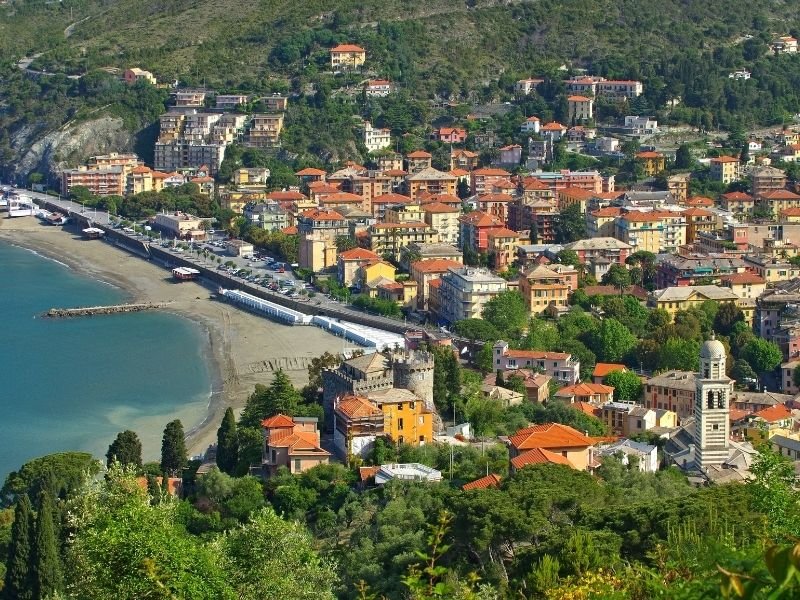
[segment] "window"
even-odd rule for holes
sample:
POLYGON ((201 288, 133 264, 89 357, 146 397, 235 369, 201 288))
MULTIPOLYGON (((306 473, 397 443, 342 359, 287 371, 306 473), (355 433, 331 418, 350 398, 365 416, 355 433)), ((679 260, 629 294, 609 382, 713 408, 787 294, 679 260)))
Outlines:
POLYGON ((401 430, 405 429, 404 428, 404 423, 403 418, 399 418, 398 421, 398 428, 401 430))
POLYGON ((295 459, 294 462, 294 472, 297 473, 301 472, 302 468, 302 460, 300 459, 295 459))
POLYGON ((273 463, 273 465, 276 461, 276 450, 272 449, 271 452, 271 463, 273 463))
POLYGON ((712 430, 714 431, 718 431, 719 429, 719 424, 713 424, 712 426, 712 430))

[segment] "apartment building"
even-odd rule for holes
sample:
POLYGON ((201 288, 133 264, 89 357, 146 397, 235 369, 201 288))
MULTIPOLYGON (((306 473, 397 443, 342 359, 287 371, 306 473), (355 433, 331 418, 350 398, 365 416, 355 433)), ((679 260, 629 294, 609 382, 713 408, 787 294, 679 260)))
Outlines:
POLYGON ((284 122, 284 115, 279 113, 277 114, 255 114, 251 115, 247 131, 243 142, 245 146, 256 148, 273 148, 280 145, 280 136, 284 122))
POLYGON ((666 157, 661 153, 653 151, 644 151, 636 154, 635 157, 636 161, 642 165, 644 173, 647 177, 653 177, 664 170, 666 165, 666 157))
POLYGON ((383 149, 391 147, 391 131, 386 128, 374 128, 369 121, 365 121, 363 127, 363 142, 368 151, 372 153, 377 152, 383 149))
POLYGON ((158 214, 154 217, 153 224, 157 227, 165 232, 170 236, 185 239, 201 239, 205 237, 205 232, 202 226, 202 219, 179 211, 169 213, 162 213, 158 214))
POLYGON ((445 204, 440 202, 434 202, 421 205, 424 216, 424 220, 430 227, 438 232, 438 236, 439 242, 453 245, 457 245, 459 241, 460 224, 458 218, 461 212, 458 206, 445 204))
POLYGON ((594 115, 593 110, 593 106, 594 102, 592 98, 579 95, 572 95, 567 97, 568 113, 568 119, 570 123, 573 123, 592 120, 594 115))
POLYGON ((504 227, 504 222, 498 217, 479 211, 474 211, 459 217, 460 230, 459 239, 459 244, 462 249, 469 248, 477 252, 484 252, 488 251, 488 239, 487 235, 489 230, 497 228, 504 227))
POLYGON ((721 156, 710 159, 710 175, 712 179, 727 184, 737 181, 740 177, 740 159, 729 156, 721 156))
POLYGON ((84 187, 96 196, 123 195, 125 191, 125 174, 122 166, 113 166, 93 168, 86 166, 81 166, 75 169, 66 169, 61 172, 61 191, 62 195, 69 195, 75 187, 84 187))
POLYGON ((510 370, 535 368, 540 370, 564 385, 575 385, 580 379, 580 361, 568 353, 522 350, 510 349, 508 343, 504 341, 498 341, 493 347, 493 369, 505 372, 510 370))
POLYGON ((787 180, 786 173, 779 169, 768 166, 760 166, 752 169, 750 173, 751 193, 755 198, 759 198, 770 192, 777 190, 783 190, 786 186, 787 180))
POLYGON ((439 171, 430 167, 417 172, 407 175, 405 179, 405 191, 407 195, 416 200, 423 194, 437 195, 442 194, 453 196, 456 194, 457 182, 458 178, 452 174, 439 171))
MULTIPOLYGON (((479 318, 487 302, 508 288, 506 281, 485 269, 466 267, 450 267, 447 272, 441 275, 437 292, 438 296, 435 303, 438 311, 438 316, 443 322, 453 323, 468 318, 479 318)), ((435 288, 431 287, 429 292, 433 294, 435 288)))
POLYGON ((573 290, 572 281, 568 274, 557 272, 543 265, 536 265, 521 274, 519 280, 519 291, 525 300, 529 311, 533 315, 541 314, 551 307, 557 309, 567 307, 569 295, 573 290))
POLYGON ((429 291, 431 281, 437 280, 452 268, 458 269, 462 267, 461 263, 454 260, 444 258, 442 259, 419 260, 410 264, 410 269, 411 278, 417 283, 417 310, 428 310, 429 291))
POLYGON ((402 249, 412 243, 435 243, 439 241, 437 231, 423 221, 388 222, 371 224, 367 231, 367 239, 371 250, 380 255, 388 253, 399 258, 402 249))
POLYGON ((356 45, 350 44, 340 44, 330 50, 331 68, 336 71, 355 69, 365 64, 366 58, 366 51, 362 48, 356 45))
POLYGON ((741 192, 730 192, 720 195, 720 205, 723 210, 730 212, 737 216, 747 218, 751 217, 755 206, 755 198, 747 193, 741 192))
POLYGON ((145 81, 155 86, 158 82, 152 72, 138 68, 132 67, 124 71, 123 78, 126 84, 131 85, 140 81, 145 81))

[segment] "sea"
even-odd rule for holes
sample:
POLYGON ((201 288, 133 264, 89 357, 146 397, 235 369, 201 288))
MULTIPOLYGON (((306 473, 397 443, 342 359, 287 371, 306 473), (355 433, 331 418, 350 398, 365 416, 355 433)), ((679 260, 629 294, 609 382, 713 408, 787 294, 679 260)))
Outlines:
POLYGON ((207 337, 202 328, 191 320, 168 313, 150 312, 58 319, 41 317, 49 308, 106 305, 124 302, 128 299, 123 290, 76 273, 64 264, 0 241, 0 485, 8 473, 19 468, 27 460, 50 453, 74 450, 90 452, 104 461, 106 451, 118 432, 131 428, 142 439, 144 460, 159 460, 162 430, 171 419, 180 418, 186 431, 198 425, 206 415, 213 380, 206 356, 207 337))

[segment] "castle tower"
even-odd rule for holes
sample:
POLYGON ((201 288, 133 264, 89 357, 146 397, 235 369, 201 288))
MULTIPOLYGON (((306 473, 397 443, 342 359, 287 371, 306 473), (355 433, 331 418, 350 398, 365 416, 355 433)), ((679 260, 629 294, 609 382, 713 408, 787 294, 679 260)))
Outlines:
POLYGON ((394 387, 406 389, 413 392, 424 401, 427 408, 435 413, 436 410, 433 399, 434 359, 431 353, 419 351, 412 351, 407 353, 396 355, 393 358, 392 364, 394 387))
POLYGON ((726 359, 726 352, 723 344, 715 339, 712 334, 712 338, 703 344, 700 354, 700 371, 696 379, 696 396, 694 410, 694 421, 695 463, 700 469, 713 465, 721 465, 727 460, 729 453, 730 421, 730 400, 732 380, 725 375, 726 359))

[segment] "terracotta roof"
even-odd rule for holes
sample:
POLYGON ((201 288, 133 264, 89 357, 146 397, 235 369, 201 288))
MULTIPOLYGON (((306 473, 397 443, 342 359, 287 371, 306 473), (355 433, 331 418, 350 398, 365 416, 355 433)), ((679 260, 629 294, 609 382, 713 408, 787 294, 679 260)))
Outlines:
POLYGON ((309 209, 301 213, 302 217, 318 221, 344 220, 344 217, 336 211, 331 209, 318 209, 309 209))
POLYGON ((355 194, 344 192, 337 192, 335 193, 329 194, 319 200, 322 203, 364 203, 364 198, 355 194))
POLYGON ((750 195, 743 192, 736 191, 738 192, 733 192, 722 194, 722 198, 729 200, 740 201, 754 201, 754 198, 750 195))
POLYGON ((728 156, 719 156, 721 157, 716 157, 711 159, 710 162, 713 163, 726 163, 739 162, 739 159, 734 157, 728 156))
POLYGON ((492 183, 492 187, 498 189, 516 189, 517 185, 508 180, 497 181, 492 183))
POLYGON ((449 170, 449 174, 450 174, 456 177, 462 177, 468 175, 469 175, 470 172, 466 170, 458 168, 457 168, 449 170))
POLYGON ((451 156, 463 156, 468 158, 472 158, 479 157, 477 153, 464 149, 455 149, 451 152, 451 156))
POLYGON ((729 413, 729 421, 734 422, 739 421, 752 414, 751 411, 731 407, 729 413))
POLYGON ((458 218, 460 222, 465 223, 479 227, 496 227, 503 226, 503 222, 497 217, 481 211, 474 211, 458 218))
POLYGON ((526 466, 534 464, 556 464, 568 466, 574 468, 567 458, 559 454, 540 448, 534 448, 511 459, 512 466, 516 469, 520 469, 526 466))
POLYGON ((593 217, 616 217, 622 215, 622 209, 618 207, 606 207, 590 213, 593 217))
POLYGON ((403 284, 395 281, 383 281, 385 282, 379 283, 377 287, 390 290, 397 290, 403 288, 403 284))
POLYGON ((199 177, 191 178, 190 181, 194 183, 209 183, 214 181, 213 177, 205 176, 207 177, 199 177))
POLYGON ((548 190, 551 188, 547 184, 535 178, 525 178, 523 184, 523 188, 526 190, 548 190))
POLYGON ((383 173, 388 176, 393 177, 401 177, 407 175, 407 172, 401 169, 388 169, 390 170, 385 170, 383 173))
POLYGON ((316 195, 321 196, 340 192, 339 186, 330 182, 326 183, 327 182, 318 181, 320 182, 314 182, 308 186, 310 192, 316 195))
POLYGON ((519 238, 520 234, 517 232, 507 228, 503 227, 496 228, 490 229, 486 232, 488 237, 508 237, 519 238))
POLYGON ((619 216, 629 222, 652 222, 659 221, 662 217, 655 211, 650 212, 634 211, 630 211, 619 216))
POLYGON ((393 204, 402 203, 407 204, 413 202, 412 198, 408 196, 403 195, 395 193, 391 193, 387 194, 383 194, 372 198, 372 204, 386 204, 395 203, 393 204))
POLYGON ((373 416, 382 414, 382 411, 375 406, 366 398, 355 396, 345 396, 338 402, 336 410, 350 419, 354 419, 373 416))
POLYGON ((273 191, 266 195, 267 199, 279 201, 297 200, 301 200, 306 199, 305 195, 299 192, 293 191, 273 191))
POLYGON ((322 176, 326 174, 326 171, 314 168, 305 168, 295 173, 296 176, 322 176))
POLYGON ((354 248, 340 253, 339 252, 338 257, 345 260, 377 260, 381 259, 379 255, 365 248, 354 248))
POLYGON ((447 194, 437 194, 429 197, 426 201, 447 204, 461 204, 462 200, 455 195, 447 194))
POLYGON ((472 175, 483 176, 498 176, 507 177, 512 174, 503 169, 495 168, 479 168, 472 171, 472 175))
POLYGON ((702 208, 697 207, 693 207, 683 211, 683 214, 689 216, 701 217, 712 216, 714 213, 711 212, 702 208))
POLYGON ((448 259, 433 259, 429 260, 424 260, 416 261, 411 264, 411 271, 416 271, 422 273, 445 273, 451 268, 459 268, 463 266, 462 264, 456 261, 448 259))
POLYGON ((501 481, 500 475, 490 474, 484 477, 465 484, 461 488, 465 491, 469 490, 493 488, 498 487, 501 481))
POLYGON ((589 403, 581 401, 571 403, 571 407, 584 413, 590 416, 598 417, 600 413, 600 408, 589 403))
POLYGON ((299 233, 297 226, 289 226, 280 230, 282 234, 283 233, 287 235, 295 235, 299 233))
POLYGON ((432 158, 431 154, 425 151, 421 150, 417 150, 409 153, 406 156, 406 158, 413 158, 411 159, 420 158, 432 158))
POLYGON ((593 192, 574 186, 570 186, 558 191, 559 195, 564 195, 586 199, 593 198, 595 194, 593 192))
POLYGON ((784 404, 777 404, 753 413, 753 418, 759 418, 769 423, 781 421, 790 418, 792 413, 784 404))
POLYGON ((792 207, 781 211, 780 213, 782 216, 786 216, 795 217, 800 216, 800 208, 798 207, 792 207))
POLYGON ((754 273, 746 272, 741 273, 734 273, 720 277, 721 282, 728 282, 734 284, 762 284, 767 283, 765 279, 754 273))
POLYGON ((527 122, 539 122, 540 120, 539 118, 535 116, 531 116, 526 119, 527 122))
POLYGON ((304 453, 310 451, 316 454, 328 456, 330 454, 320 447, 318 441, 318 434, 312 432, 302 431, 298 431, 274 440, 270 438, 269 443, 269 447, 284 447, 290 449, 290 454, 295 453, 304 453))
POLYGON ((261 422, 262 427, 269 429, 272 428, 277 428, 294 427, 294 423, 293 418, 283 414, 278 414, 271 417, 265 419, 261 422))
POLYGON ((664 155, 660 153, 652 151, 643 151, 645 152, 640 152, 636 154, 636 158, 645 159, 651 159, 664 158, 664 155))
POLYGON ((545 131, 551 131, 564 130, 568 129, 563 124, 556 122, 552 122, 545 124, 541 129, 545 131))
POLYGON ((576 95, 572 95, 574 96, 570 96, 566 99, 569 101, 578 102, 585 102, 590 101, 593 99, 584 96, 576 95))
POLYGON ((583 396, 597 394, 612 394, 614 391, 614 387, 601 384, 589 383, 579 383, 561 388, 556 394, 556 396, 566 397, 570 397, 574 395, 583 396))
POLYGON ((685 202, 686 205, 691 206, 713 206, 714 202, 711 198, 707 197, 699 196, 693 196, 688 198, 685 202))
POLYGON ((761 195, 762 198, 769 199, 800 199, 800 195, 798 195, 788 190, 781 189, 779 190, 774 190, 761 195))
POLYGON ((380 469, 380 466, 365 466, 359 467, 359 476, 361 481, 364 482, 374 478, 380 469))
POLYGON ((448 205, 440 202, 429 202, 421 205, 421 209, 426 212, 433 213, 460 213, 460 209, 457 207, 452 205, 448 205))
POLYGON ((513 202, 513 197, 507 194, 501 193, 486 193, 478 196, 478 202, 513 202))
POLYGON ((432 288, 438 288, 442 285, 442 280, 437 278, 431 281, 430 280, 429 287, 432 288))
POLYGON ((596 363, 595 367, 592 373, 593 377, 604 377, 610 373, 620 371, 627 371, 627 367, 623 364, 615 363, 604 363, 596 363))
POLYGON ((365 52, 365 50, 357 45, 349 44, 340 44, 330 50, 330 52, 365 52))
POLYGON ((151 175, 153 178, 162 179, 166 179, 172 176, 169 174, 153 170, 152 172, 151 170, 151 175))
POLYGON ((133 174, 146 174, 151 172, 151 168, 141 165, 143 166, 138 166, 132 169, 131 172, 133 174))
POLYGON ((517 450, 525 450, 537 448, 544 449, 550 448, 587 447, 592 445, 591 439, 571 427, 555 423, 550 423, 523 428, 508 438, 510 442, 517 450))

